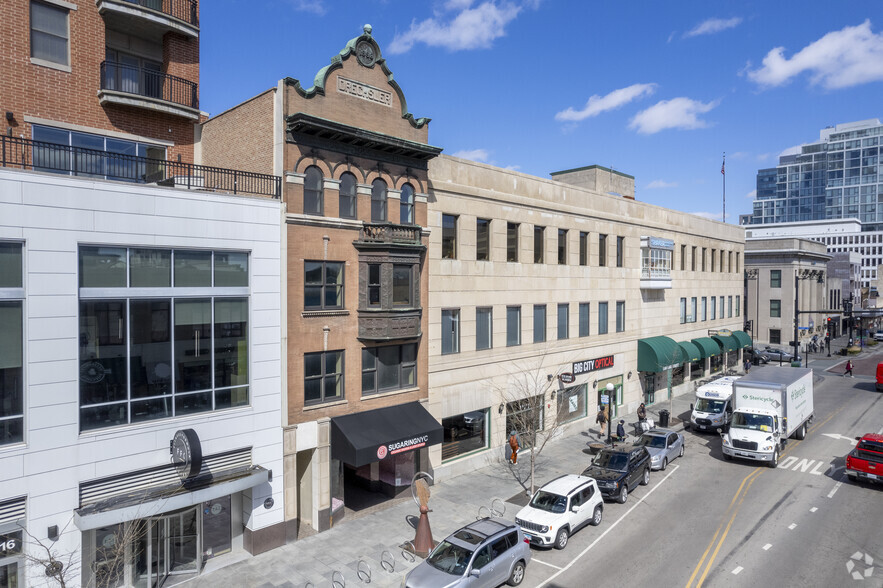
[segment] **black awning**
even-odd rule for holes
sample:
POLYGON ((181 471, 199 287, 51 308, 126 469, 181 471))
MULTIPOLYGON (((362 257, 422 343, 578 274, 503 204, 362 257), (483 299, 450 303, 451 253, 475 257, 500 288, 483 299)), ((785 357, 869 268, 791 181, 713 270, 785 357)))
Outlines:
POLYGON ((358 467, 387 458, 394 455, 441 443, 443 439, 443 430, 441 425, 418 401, 410 403, 331 418, 331 457, 353 466, 358 467))

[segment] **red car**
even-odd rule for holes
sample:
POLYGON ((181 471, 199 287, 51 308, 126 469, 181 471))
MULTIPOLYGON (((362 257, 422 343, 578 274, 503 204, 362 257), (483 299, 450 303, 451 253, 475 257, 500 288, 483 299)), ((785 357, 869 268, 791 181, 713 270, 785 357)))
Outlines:
POLYGON ((857 438, 858 442, 856 448, 846 456, 846 473, 850 480, 855 481, 859 479, 877 482, 883 481, 883 435, 870 434, 857 438))

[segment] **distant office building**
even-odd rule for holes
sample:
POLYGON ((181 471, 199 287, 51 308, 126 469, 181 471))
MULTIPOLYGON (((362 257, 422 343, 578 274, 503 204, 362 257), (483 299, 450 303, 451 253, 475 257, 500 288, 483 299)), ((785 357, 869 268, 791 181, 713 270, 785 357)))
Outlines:
POLYGON ((750 225, 830 219, 857 218, 863 225, 863 230, 883 230, 883 206, 878 205, 877 196, 883 193, 883 171, 880 167, 879 152, 883 125, 879 119, 840 124, 820 130, 820 141, 802 145, 800 154, 780 156, 778 167, 758 170, 756 184, 756 196, 750 221, 750 225))

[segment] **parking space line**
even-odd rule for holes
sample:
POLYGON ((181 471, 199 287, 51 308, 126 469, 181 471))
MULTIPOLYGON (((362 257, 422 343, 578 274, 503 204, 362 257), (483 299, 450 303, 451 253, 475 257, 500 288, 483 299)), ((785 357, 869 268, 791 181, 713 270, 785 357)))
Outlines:
POLYGON ((533 557, 530 561, 535 562, 560 570, 563 569, 559 566, 557 566, 547 562, 534 558, 533 557))
POLYGON ((844 478, 842 475, 840 481, 837 482, 834 487, 829 493, 826 498, 833 498, 834 495, 843 484, 844 478))
POLYGON ((644 502, 647 498, 679 469, 679 465, 670 465, 671 472, 669 473, 638 500, 633 504, 631 508, 611 525, 569 563, 544 581, 537 585, 537 588, 541 588, 546 585, 558 576, 570 568, 587 553, 633 511, 644 502))

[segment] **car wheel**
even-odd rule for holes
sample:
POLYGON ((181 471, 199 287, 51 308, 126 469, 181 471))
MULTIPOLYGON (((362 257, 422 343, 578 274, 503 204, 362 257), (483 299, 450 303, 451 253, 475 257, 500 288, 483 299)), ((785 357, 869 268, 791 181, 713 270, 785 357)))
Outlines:
POLYGON ((524 578, 525 566, 524 561, 518 561, 514 566, 511 574, 509 580, 508 578, 507 584, 511 586, 516 586, 520 585, 524 578))
POLYGON ((682 444, 679 451, 679 457, 683 457, 685 452, 685 448, 683 444, 682 444))
POLYGON ((623 485, 618 496, 618 497, 617 501, 621 504, 622 504, 626 503, 628 495, 628 490, 627 485, 623 484, 623 485))
POLYGON ((561 528, 556 536, 554 547, 559 550, 563 549, 566 547, 569 537, 569 533, 567 528, 561 528))
POLYGON ((661 470, 664 471, 667 469, 668 462, 667 458, 664 458, 661 466, 661 470))
POLYGON ((774 452, 772 460, 769 463, 769 467, 772 468, 776 468, 778 464, 778 461, 779 453, 777 448, 774 452))
POLYGON ((592 526, 597 526, 601 523, 603 515, 603 509, 601 505, 597 505, 594 510, 592 518, 590 522, 592 526))
POLYGON ((649 484, 650 474, 650 469, 649 467, 644 470, 644 471, 642 479, 640 483, 641 485, 645 485, 645 486, 649 484))

